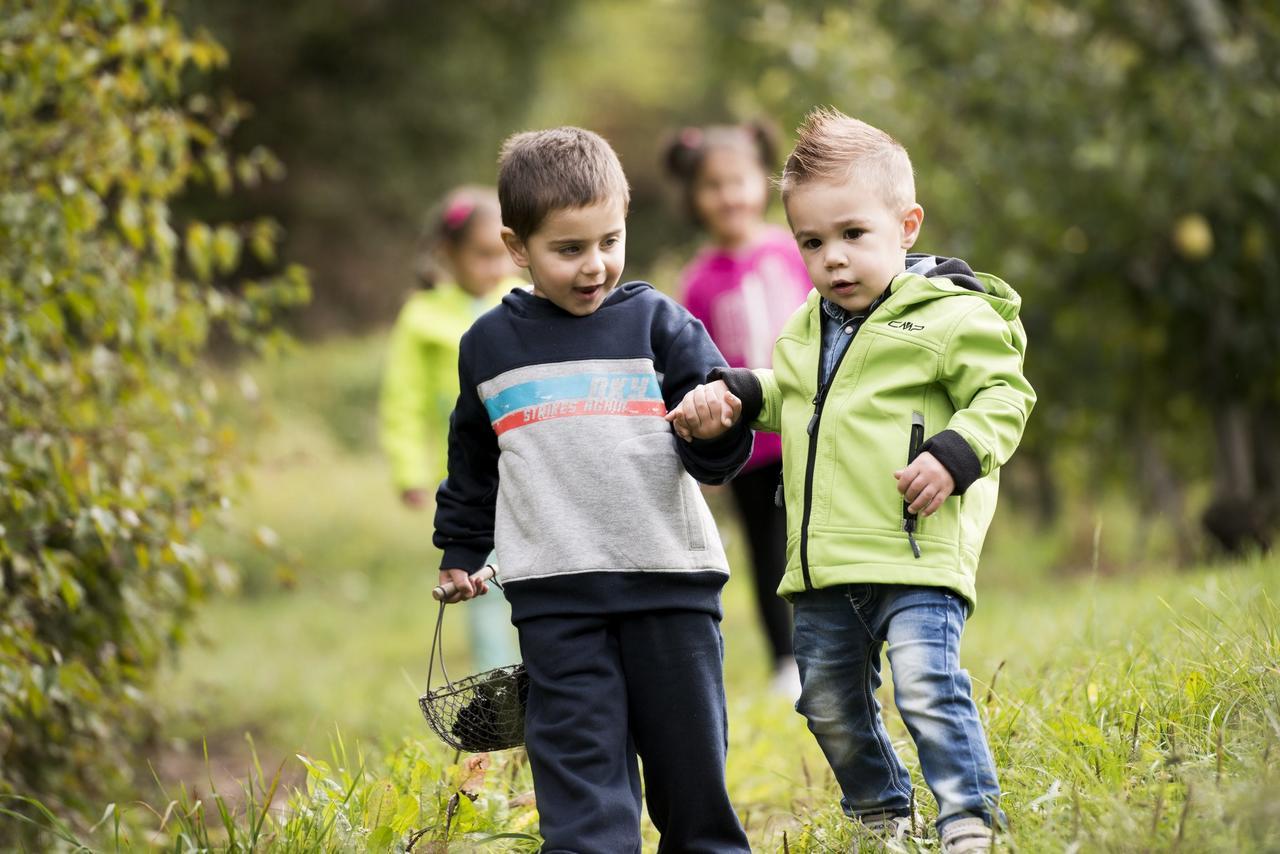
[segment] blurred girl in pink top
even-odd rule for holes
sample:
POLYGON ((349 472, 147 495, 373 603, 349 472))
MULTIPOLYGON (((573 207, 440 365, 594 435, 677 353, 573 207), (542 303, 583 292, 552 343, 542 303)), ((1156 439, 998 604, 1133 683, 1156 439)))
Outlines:
MULTIPOLYGON (((702 322, 731 367, 769 367, 774 342, 784 323, 804 300, 812 285, 790 231, 764 221, 769 195, 768 173, 774 166, 776 144, 770 128, 755 122, 741 125, 690 127, 677 132, 664 153, 666 170, 681 186, 686 213, 707 234, 708 243, 682 272, 682 302, 702 322)), ((750 550, 759 611, 773 656, 775 691, 795 698, 800 686, 792 650, 790 606, 775 594, 785 566, 786 530, 784 510, 773 501, 781 474, 781 443, 778 434, 757 433, 754 452, 742 472, 730 485, 741 515, 750 550)))

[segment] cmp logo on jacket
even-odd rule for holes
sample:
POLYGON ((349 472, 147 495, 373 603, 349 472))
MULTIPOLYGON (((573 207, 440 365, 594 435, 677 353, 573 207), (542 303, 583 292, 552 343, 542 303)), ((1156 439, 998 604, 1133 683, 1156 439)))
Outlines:
POLYGON ((535 365, 511 370, 479 385, 478 390, 496 434, 500 435, 518 428, 554 419, 594 416, 637 416, 662 417, 667 412, 652 361, 645 359, 624 359, 620 360, 596 360, 535 365))
POLYGON ((889 327, 909 332, 923 331, 926 326, 909 321, 890 321, 888 324, 889 327))

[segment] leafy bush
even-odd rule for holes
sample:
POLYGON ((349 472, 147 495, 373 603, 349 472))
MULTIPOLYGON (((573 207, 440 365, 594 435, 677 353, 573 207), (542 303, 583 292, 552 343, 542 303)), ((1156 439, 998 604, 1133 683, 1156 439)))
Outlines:
POLYGON ((403 741, 387 757, 370 757, 358 748, 350 752, 340 736, 332 742, 331 761, 299 755, 297 760, 305 771, 304 784, 285 793, 284 768, 264 771, 255 754, 252 768, 236 790, 221 792, 210 782, 207 796, 199 799, 183 785, 162 808, 144 804, 108 805, 93 828, 78 832, 35 801, 0 796, 0 817, 17 804, 29 804, 34 816, 20 818, 26 826, 41 830, 43 840, 57 839, 76 850, 130 850, 144 843, 177 851, 251 851, 274 852, 354 851, 364 852, 478 850, 520 852, 536 851, 540 844, 528 762, 523 750, 464 756, 444 749, 439 742, 403 741))
POLYGON ((183 638, 183 624, 207 581, 210 558, 193 541, 194 532, 225 500, 235 435, 213 415, 214 386, 200 380, 200 359, 214 333, 259 347, 272 345, 271 323, 279 308, 306 300, 306 275, 297 267, 254 281, 236 279, 241 268, 272 269, 279 229, 272 221, 213 224, 183 221, 170 206, 185 189, 199 185, 222 195, 280 174, 282 167, 266 150, 233 157, 225 142, 246 110, 232 99, 191 92, 191 79, 226 64, 226 54, 212 38, 184 33, 163 0, 0 1, 0 323, 0 473, 5 485, 0 506, 0 791, 37 797, 58 813, 74 810, 128 776, 125 748, 146 719, 142 692, 162 655, 183 638))

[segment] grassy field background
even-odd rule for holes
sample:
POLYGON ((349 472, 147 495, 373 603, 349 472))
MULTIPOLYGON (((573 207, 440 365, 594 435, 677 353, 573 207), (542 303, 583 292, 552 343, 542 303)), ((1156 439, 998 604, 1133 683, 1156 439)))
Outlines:
MULTIPOLYGON (((153 805, 177 799, 166 829, 213 845, 244 838, 265 801, 275 805, 258 827, 255 848, 402 849, 419 829, 414 849, 470 850, 485 838, 484 848, 532 848, 536 817, 528 801, 529 773, 518 751, 494 756, 474 803, 453 797, 472 770, 428 732, 415 704, 426 678, 437 555, 430 544, 430 514, 407 511, 395 500, 374 436, 381 340, 334 341, 226 379, 223 393, 254 450, 243 503, 228 510, 232 531, 209 544, 229 554, 239 573, 228 572, 194 625, 195 639, 156 686, 161 725, 149 756, 162 785, 138 796, 153 805), (204 829, 193 801, 213 802, 212 788, 225 798, 230 822, 204 829), (263 797, 277 766, 283 770, 275 798, 263 797)), ((1023 851, 1160 850, 1280 851, 1280 697, 1280 585, 1275 558, 1178 572, 1155 563, 1131 568, 1136 515, 1119 502, 1068 521, 1053 533, 1034 530, 1007 501, 992 532, 979 580, 980 606, 965 634, 964 660, 991 735, 1013 828, 1001 844, 1023 851)), ((768 689, 768 670, 743 568, 726 588, 726 669, 731 723, 730 790, 758 851, 884 850, 884 843, 858 834, 839 814, 833 780, 801 717, 768 689)), ((446 656, 455 675, 467 666, 461 614, 446 622, 446 656)), ((712 496, 736 568, 741 565, 741 536, 722 496, 712 496)), ((894 741, 913 768, 914 753, 884 689, 894 741)), ((936 807, 916 772, 920 813, 927 818, 936 807)), ((890 845, 891 849, 936 850, 936 838, 890 845)), ((1157 529, 1144 541, 1157 549, 1169 533, 1157 529)))

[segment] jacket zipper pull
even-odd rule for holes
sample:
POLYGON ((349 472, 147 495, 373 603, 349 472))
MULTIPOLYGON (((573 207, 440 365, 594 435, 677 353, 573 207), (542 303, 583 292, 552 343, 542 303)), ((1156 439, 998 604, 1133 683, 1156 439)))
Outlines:
POLYGON ((915 559, 920 559, 921 555, 920 547, 914 537, 914 533, 916 521, 915 519, 906 519, 903 524, 903 529, 907 534, 909 544, 915 559))
MULTIPOLYGON (((913 412, 910 432, 908 458, 908 466, 917 458, 924 442, 924 416, 918 412, 913 412)), ((918 521, 918 515, 909 510, 909 503, 904 497, 903 504, 903 518, 902 529, 906 534, 915 559, 920 559, 921 551, 914 535, 917 529, 918 521)))

